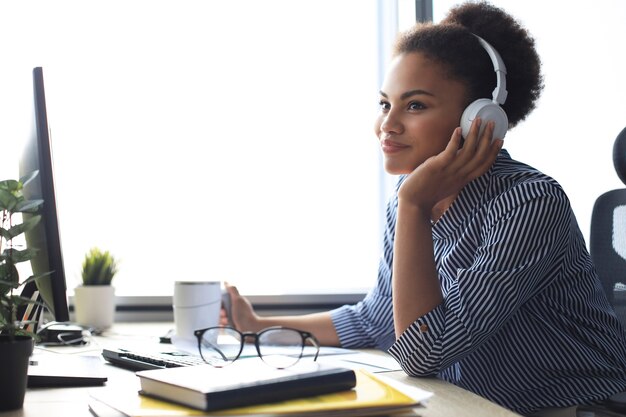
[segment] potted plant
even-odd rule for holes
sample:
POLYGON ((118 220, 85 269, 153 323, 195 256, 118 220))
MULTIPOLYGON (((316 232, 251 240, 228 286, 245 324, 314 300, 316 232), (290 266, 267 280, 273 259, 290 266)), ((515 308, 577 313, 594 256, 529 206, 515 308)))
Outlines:
POLYGON ((25 328, 29 323, 17 316, 19 307, 36 301, 21 296, 16 292, 21 286, 41 277, 32 276, 21 283, 16 264, 31 260, 35 255, 37 250, 15 241, 19 236, 35 227, 42 217, 36 213, 43 202, 42 200, 26 200, 22 192, 25 185, 36 177, 37 171, 18 180, 10 180, 0 181, 0 207, 1 213, 0 242, 0 410, 8 410, 22 408, 26 389, 29 358, 33 350, 35 335, 25 328), (30 213, 34 215, 19 219, 18 213, 30 213))
POLYGON ((82 285, 75 288, 74 303, 77 323, 83 326, 91 328, 96 331, 101 331, 107 329, 113 324, 115 311, 115 290, 112 285, 112 281, 118 270, 117 260, 107 251, 103 251, 94 246, 85 256, 82 266, 82 285))

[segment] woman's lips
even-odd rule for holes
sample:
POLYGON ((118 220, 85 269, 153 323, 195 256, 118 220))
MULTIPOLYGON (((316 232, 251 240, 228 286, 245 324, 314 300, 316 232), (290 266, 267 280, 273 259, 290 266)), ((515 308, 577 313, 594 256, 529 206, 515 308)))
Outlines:
POLYGON ((381 147, 383 152, 387 154, 396 153, 408 148, 408 146, 401 143, 386 139, 381 141, 381 147))

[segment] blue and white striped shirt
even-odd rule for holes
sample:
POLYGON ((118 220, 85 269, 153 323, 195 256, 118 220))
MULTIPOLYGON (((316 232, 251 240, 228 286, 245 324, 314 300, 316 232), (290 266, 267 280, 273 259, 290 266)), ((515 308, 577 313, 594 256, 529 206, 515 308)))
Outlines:
POLYGON ((442 304, 416 321, 396 340, 394 336, 391 283, 397 196, 391 199, 387 208, 383 252, 376 286, 357 305, 340 307, 330 313, 343 347, 376 347, 387 350, 396 358, 406 373, 412 376, 436 375, 524 415, 546 407, 561 407, 594 402, 626 389, 626 342, 623 330, 603 292, 568 200, 558 183, 535 169, 511 159, 506 151, 502 151, 488 172, 465 187, 454 202, 432 229, 435 258, 444 299, 442 304))

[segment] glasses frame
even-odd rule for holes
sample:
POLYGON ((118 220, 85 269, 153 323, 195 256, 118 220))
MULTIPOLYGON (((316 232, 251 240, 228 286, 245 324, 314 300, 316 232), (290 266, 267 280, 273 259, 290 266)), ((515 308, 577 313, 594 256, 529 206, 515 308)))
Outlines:
POLYGON ((313 361, 316 361, 318 357, 320 349, 320 345, 318 340, 312 333, 293 328, 281 326, 273 326, 265 328, 257 332, 242 332, 230 326, 213 326, 202 329, 198 329, 194 331, 198 344, 198 350, 202 359, 204 362, 213 366, 217 366, 206 360, 202 354, 202 346, 203 336, 205 332, 216 329, 234 331, 240 335, 240 346, 237 355, 229 362, 225 365, 235 362, 240 356, 243 351, 246 340, 248 337, 254 339, 254 344, 258 357, 269 365, 274 366, 268 363, 264 360, 260 350, 259 339, 265 333, 270 331, 287 330, 299 333, 302 339, 300 354, 293 364, 286 367, 292 366, 299 362, 303 357, 304 349, 307 345, 307 340, 311 341, 316 350, 313 361))

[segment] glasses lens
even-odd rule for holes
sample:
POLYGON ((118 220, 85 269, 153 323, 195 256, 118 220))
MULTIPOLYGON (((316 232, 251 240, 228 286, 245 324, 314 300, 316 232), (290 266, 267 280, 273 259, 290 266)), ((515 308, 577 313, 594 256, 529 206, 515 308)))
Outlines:
POLYGON ((258 334, 259 352, 263 361, 272 366, 279 368, 285 368, 294 365, 301 358, 303 350, 303 338, 299 332, 291 329, 267 329, 258 334))
POLYGON ((217 327, 208 329, 202 334, 200 341, 200 353, 204 361, 216 367, 221 367, 229 364, 236 360, 240 353, 242 348, 241 334, 233 328, 223 328, 217 327))

